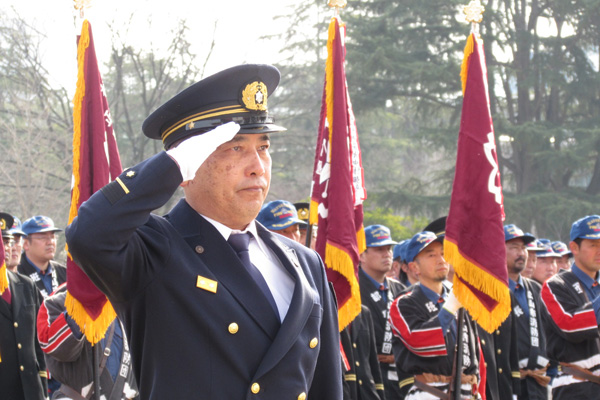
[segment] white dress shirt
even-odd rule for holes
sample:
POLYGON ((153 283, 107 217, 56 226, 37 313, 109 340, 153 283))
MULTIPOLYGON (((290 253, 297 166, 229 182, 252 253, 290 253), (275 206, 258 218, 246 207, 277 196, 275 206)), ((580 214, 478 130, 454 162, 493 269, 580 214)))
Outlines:
POLYGON ((228 240, 231 234, 244 233, 248 232, 252 234, 249 244, 249 253, 251 262, 262 274, 273 296, 279 312, 280 322, 284 319, 287 314, 292 297, 295 285, 294 280, 278 258, 273 252, 258 235, 254 219, 243 231, 233 230, 219 222, 200 214, 204 218, 209 222, 221 233, 225 240, 228 240))

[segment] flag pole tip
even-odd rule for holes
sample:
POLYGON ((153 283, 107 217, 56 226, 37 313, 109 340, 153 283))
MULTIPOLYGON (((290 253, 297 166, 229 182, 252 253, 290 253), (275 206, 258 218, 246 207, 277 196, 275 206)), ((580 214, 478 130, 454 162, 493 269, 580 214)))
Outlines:
POLYGON ((85 9, 91 7, 91 4, 92 0, 73 0, 74 2, 74 9, 79 11, 79 17, 82 21, 84 19, 84 15, 85 9))
POLYGON ((481 23, 485 9, 482 4, 480 0, 471 0, 467 6, 464 6, 463 11, 465 15, 465 20, 469 23, 471 23, 471 32, 479 36, 479 23, 481 23))
POLYGON ((336 8, 336 10, 339 10, 341 8, 345 8, 347 4, 347 0, 328 0, 328 6, 332 8, 336 8))

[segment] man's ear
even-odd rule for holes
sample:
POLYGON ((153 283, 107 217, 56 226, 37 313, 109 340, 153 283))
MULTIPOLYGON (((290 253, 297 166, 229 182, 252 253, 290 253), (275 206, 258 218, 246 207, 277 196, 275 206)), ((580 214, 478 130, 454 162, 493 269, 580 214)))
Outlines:
POLYGON ((572 241, 570 241, 569 244, 569 248, 573 254, 574 257, 579 251, 579 246, 576 242, 572 241))
POLYGON ((364 252, 360 254, 360 260, 361 264, 364 263, 364 259, 366 256, 366 252, 368 251, 368 247, 364 252))
POLYGON ((418 275, 420 272, 418 265, 415 261, 412 261, 408 263, 408 268, 416 274, 414 275, 418 275))

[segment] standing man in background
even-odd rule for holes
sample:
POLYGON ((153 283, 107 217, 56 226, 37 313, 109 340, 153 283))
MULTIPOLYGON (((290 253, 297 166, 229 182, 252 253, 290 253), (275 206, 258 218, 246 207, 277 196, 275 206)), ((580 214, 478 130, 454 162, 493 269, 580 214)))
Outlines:
POLYGON ((392 351, 392 331, 388 320, 390 304, 405 288, 401 283, 386 276, 392 266, 392 247, 397 243, 391 239, 390 229, 382 225, 370 225, 365 228, 366 245, 367 249, 360 255, 359 284, 362 304, 370 309, 373 319, 376 345, 385 392, 385 396, 387 400, 401 399, 399 379, 392 351))
MULTIPOLYGON (((47 396, 47 375, 44 357, 36 336, 36 317, 41 301, 41 296, 30 278, 13 272, 9 270, 0 269, 0 287, 7 286, 4 290, 0 290, 0 398, 8 400, 44 400, 47 396)), ((0 228, 3 234, 9 230, 13 223, 13 218, 8 214, 0 212, 0 228)), ((9 253, 11 250, 3 249, 9 253)))
POLYGON ((14 222, 9 232, 13 237, 13 245, 11 249, 10 256, 7 266, 8 269, 14 272, 17 272, 18 265, 20 264, 22 256, 24 237, 25 239, 26 235, 22 230, 22 225, 20 220, 15 216, 13 216, 14 222))
POLYGON ((533 280, 520 276, 526 265, 529 251, 527 245, 535 242, 535 238, 526 234, 518 235, 518 227, 512 230, 514 237, 506 241, 507 266, 509 279, 509 288, 516 301, 513 306, 512 315, 517 327, 518 354, 521 382, 519 399, 536 400, 548 400, 548 385, 551 379, 546 373, 549 361, 546 352, 546 344, 545 331, 542 324, 542 317, 543 305, 540 298, 541 286, 533 280))
POLYGON ((544 315, 547 338, 547 350, 550 358, 559 362, 561 367, 552 384, 552 396, 553 400, 574 399, 597 399, 600 382, 600 336, 599 332, 600 322, 600 215, 590 215, 576 221, 572 224, 569 247, 574 259, 571 269, 555 275, 544 283, 542 290, 542 300, 547 311, 544 315))
POLYGON ((66 267, 53 260, 55 255, 57 242, 56 233, 63 230, 56 228, 52 219, 46 216, 39 215, 30 218, 25 221, 22 226, 22 231, 27 235, 23 244, 24 254, 18 268, 18 272, 31 278, 42 295, 45 298, 67 279, 66 271, 66 267))

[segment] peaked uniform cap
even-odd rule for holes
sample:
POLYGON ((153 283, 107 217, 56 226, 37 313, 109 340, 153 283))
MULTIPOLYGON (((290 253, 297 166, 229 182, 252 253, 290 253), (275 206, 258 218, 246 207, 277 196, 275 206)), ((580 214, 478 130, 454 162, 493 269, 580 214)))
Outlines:
POLYGON ((10 230, 14 222, 13 216, 7 213, 1 212, 0 213, 0 229, 2 233, 2 237, 12 237, 12 233, 11 235, 10 230))
POLYGON ((145 135, 153 139, 161 139, 166 149, 180 140, 209 131, 220 125, 233 121, 241 125, 239 133, 266 133, 283 131, 287 129, 273 124, 273 119, 268 114, 268 97, 275 91, 280 79, 280 74, 277 68, 269 65, 247 64, 237 66, 221 71, 198 82, 183 90, 158 108, 143 122, 142 129, 145 135))

